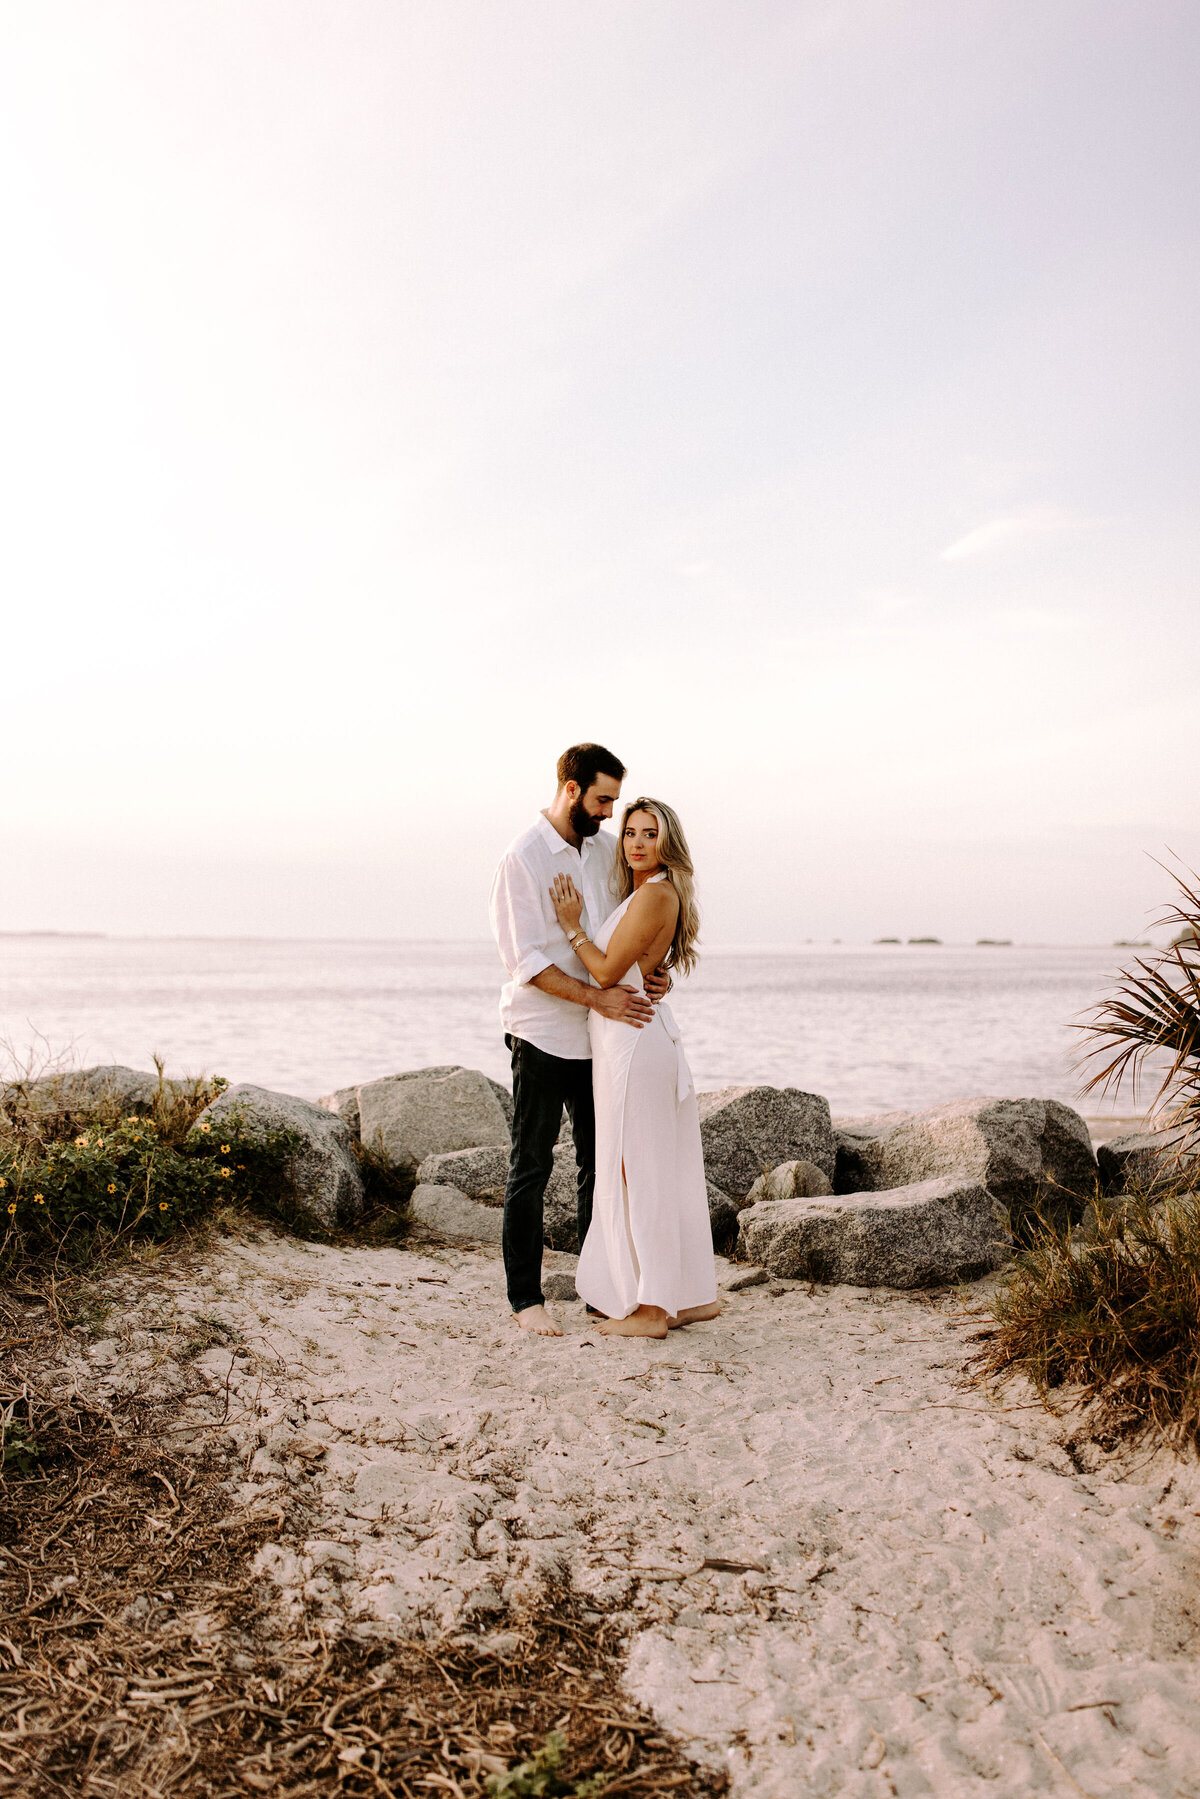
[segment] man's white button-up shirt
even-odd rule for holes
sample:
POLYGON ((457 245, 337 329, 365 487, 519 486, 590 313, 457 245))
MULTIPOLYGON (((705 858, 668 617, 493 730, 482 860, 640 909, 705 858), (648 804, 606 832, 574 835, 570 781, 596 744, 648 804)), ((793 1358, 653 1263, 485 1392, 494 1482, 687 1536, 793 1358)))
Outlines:
POLYGON ((552 965, 588 985, 589 975, 570 947, 556 916, 549 891, 557 873, 570 874, 583 898, 582 928, 592 938, 618 903, 610 885, 617 847, 613 836, 602 831, 582 841, 580 851, 565 841, 542 814, 532 827, 510 845, 495 874, 489 899, 492 928, 509 980, 501 991, 500 1014, 504 1032, 529 1042, 546 1053, 568 1059, 587 1059, 591 1056, 587 1008, 546 993, 528 983, 552 965))

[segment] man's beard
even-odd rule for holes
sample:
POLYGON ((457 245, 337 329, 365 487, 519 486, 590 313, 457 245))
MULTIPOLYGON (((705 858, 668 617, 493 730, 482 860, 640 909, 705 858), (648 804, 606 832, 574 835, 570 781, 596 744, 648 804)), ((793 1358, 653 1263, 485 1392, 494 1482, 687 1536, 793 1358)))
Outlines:
POLYGON ((581 840, 589 838, 598 833, 602 822, 600 818, 590 814, 585 810, 584 796, 580 795, 572 804, 569 811, 569 820, 572 828, 581 840))

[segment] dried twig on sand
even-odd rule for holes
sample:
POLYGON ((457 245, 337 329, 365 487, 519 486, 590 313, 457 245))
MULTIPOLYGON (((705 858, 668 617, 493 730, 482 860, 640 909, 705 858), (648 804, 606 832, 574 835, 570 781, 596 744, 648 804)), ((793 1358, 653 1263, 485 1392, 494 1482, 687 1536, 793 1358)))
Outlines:
POLYGON ((296 1501, 231 1518, 226 1468, 213 1451, 181 1461, 154 1427, 164 1421, 135 1396, 104 1408, 61 1382, 61 1353, 51 1317, 31 1318, 11 1299, 0 1302, 0 1334, 8 1352, 0 1402, 20 1424, 0 1485, 0 1795, 176 1796, 269 1794, 484 1795, 515 1764, 538 1754, 556 1728, 567 1737, 556 1779, 543 1790, 570 1795, 586 1777, 602 1775, 607 1796, 723 1793, 725 1778, 698 1773, 621 1695, 622 1644, 615 1626, 562 1613, 521 1619, 483 1639, 464 1634, 441 1641, 333 1640, 316 1614, 282 1625, 267 1588, 249 1572, 253 1551, 268 1539, 300 1546, 311 1522, 296 1501))

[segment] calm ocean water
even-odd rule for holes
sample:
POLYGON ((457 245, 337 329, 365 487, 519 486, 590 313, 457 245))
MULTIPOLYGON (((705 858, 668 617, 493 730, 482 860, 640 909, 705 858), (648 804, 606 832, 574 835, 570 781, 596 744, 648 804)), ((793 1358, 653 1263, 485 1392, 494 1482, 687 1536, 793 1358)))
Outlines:
MULTIPOLYGON (((507 1080, 509 1067, 496 1016, 501 967, 488 943, 0 937, 0 1034, 20 1057, 36 1039, 79 1063, 118 1062, 148 1069, 157 1050, 171 1073, 213 1072, 310 1097, 391 1072, 433 1063, 460 1062, 507 1080)), ((714 949, 673 997, 698 1088, 762 1082, 824 1093, 839 1116, 919 1106, 971 1095, 1058 1097, 1094 1116, 1137 1111, 1127 1094, 1118 1103, 1080 1102, 1071 1062, 1079 1043, 1070 1023, 1108 991, 1125 952, 1109 948, 803 946, 714 949)))

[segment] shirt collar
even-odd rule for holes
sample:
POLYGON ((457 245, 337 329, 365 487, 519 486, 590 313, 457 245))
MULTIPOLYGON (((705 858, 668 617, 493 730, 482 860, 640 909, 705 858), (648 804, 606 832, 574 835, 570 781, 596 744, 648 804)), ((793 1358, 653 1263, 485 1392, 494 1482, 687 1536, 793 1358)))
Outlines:
POLYGON ((553 854, 573 848, 555 829, 540 811, 537 816, 537 825, 553 854))
MULTIPOLYGON (((543 813, 539 812, 537 816, 537 824, 552 853, 557 853, 574 848, 556 830, 543 813)), ((589 850, 605 833, 601 830, 592 837, 583 839, 578 853, 583 857, 589 850)))

